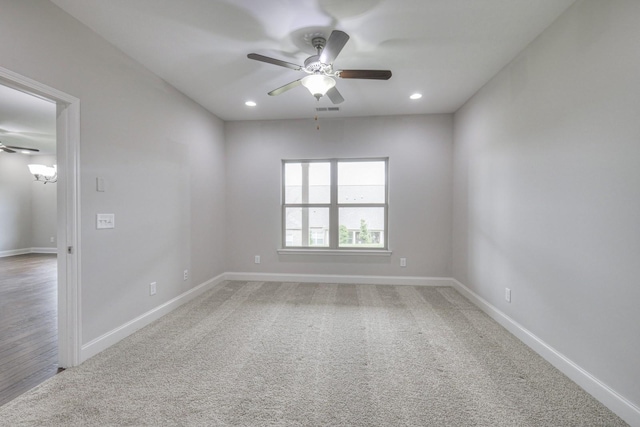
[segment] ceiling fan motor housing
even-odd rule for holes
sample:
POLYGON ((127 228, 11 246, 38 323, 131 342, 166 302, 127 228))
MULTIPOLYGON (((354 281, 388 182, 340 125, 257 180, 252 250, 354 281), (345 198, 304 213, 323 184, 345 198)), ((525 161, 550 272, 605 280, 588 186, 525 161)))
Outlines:
POLYGON ((326 72, 327 64, 323 64, 320 60, 320 55, 326 44, 326 39, 323 37, 314 37, 312 40, 312 45, 317 50, 317 54, 310 57, 305 60, 304 65, 305 70, 310 73, 319 73, 326 72))
POLYGON ((315 55, 306 59, 304 63, 304 67, 308 72, 313 73, 320 72, 326 67, 320 62, 319 55, 315 55))
POLYGON ((323 37, 314 37, 311 42, 313 47, 315 48, 318 53, 325 47, 326 43, 326 39, 323 37))

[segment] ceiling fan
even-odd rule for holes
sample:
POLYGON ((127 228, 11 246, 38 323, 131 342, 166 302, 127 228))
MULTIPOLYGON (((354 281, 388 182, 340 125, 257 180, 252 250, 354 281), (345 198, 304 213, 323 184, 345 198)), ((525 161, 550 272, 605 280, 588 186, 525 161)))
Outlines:
POLYGON ((312 38, 312 44, 318 53, 306 59, 303 66, 298 65, 269 57, 254 53, 249 53, 247 58, 276 65, 307 73, 308 75, 269 92, 271 96, 279 95, 295 87, 302 85, 308 89, 314 97, 319 100, 322 96, 327 95, 333 104, 340 104, 345 100, 335 86, 336 82, 334 77, 339 77, 345 79, 361 79, 388 80, 392 75, 391 70, 333 70, 333 63, 349 39, 347 33, 337 30, 333 30, 328 39, 320 36, 312 38))
POLYGON ((37 149, 24 147, 15 146, 5 145, 0 141, 0 150, 9 153, 16 153, 16 150, 23 151, 39 152, 41 150, 37 149))

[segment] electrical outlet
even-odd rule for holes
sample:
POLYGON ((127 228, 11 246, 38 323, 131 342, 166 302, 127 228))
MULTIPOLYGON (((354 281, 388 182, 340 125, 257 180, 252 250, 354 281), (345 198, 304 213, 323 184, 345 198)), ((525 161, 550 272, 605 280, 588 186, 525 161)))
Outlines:
POLYGON ((258 255, 256 255, 254 259, 254 263, 256 264, 260 264, 261 262, 260 256, 258 255))
POLYGON ((150 295, 155 295, 156 293, 156 288, 157 282, 154 282, 150 283, 149 291, 150 295))
POLYGON ((183 273, 183 279, 184 281, 188 280, 188 271, 186 268, 183 273))
POLYGON ((97 220, 96 227, 98 229, 110 229, 115 228, 115 215, 113 214, 96 214, 96 222, 97 220))
POLYGON ((406 267, 406 258, 400 258, 400 266, 402 267, 406 267))
POLYGON ((509 288, 505 288, 505 300, 510 303, 511 301, 511 289, 509 288))
POLYGON ((50 237, 50 243, 54 243, 55 241, 55 237, 50 237))

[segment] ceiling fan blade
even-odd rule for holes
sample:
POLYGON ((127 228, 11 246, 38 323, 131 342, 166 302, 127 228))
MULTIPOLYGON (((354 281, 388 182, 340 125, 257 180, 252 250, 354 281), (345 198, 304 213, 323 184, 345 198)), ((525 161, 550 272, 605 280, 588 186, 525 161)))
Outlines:
POLYGON ((329 98, 333 104, 339 104, 345 101, 344 100, 344 99, 340 93, 335 86, 328 90, 326 94, 329 98))
POLYGON ((334 30, 327 41, 325 46, 322 51, 319 59, 321 63, 326 64, 332 64, 345 45, 349 39, 349 35, 343 32, 338 30, 334 30))
POLYGON ((16 153, 16 151, 10 149, 3 146, 0 146, 0 150, 4 151, 8 153, 16 153))
POLYGON ((254 53, 251 53, 246 56, 251 59, 280 66, 298 71, 302 69, 302 67, 298 65, 273 58, 254 53))
POLYGON ((336 75, 342 78, 361 79, 368 79, 387 80, 391 78, 392 74, 391 70, 341 70, 337 72, 336 71, 336 75))
POLYGON ((37 149, 22 147, 5 145, 4 147, 11 148, 9 149, 24 150, 36 152, 38 152, 41 150, 37 149))
POLYGON ((301 79, 291 82, 268 93, 268 95, 273 96, 279 95, 291 89, 300 85, 301 85, 301 79))

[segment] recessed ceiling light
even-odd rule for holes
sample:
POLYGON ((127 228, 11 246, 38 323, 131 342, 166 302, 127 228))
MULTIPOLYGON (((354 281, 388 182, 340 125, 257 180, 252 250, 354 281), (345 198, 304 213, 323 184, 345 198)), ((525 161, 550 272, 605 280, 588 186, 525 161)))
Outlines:
POLYGON ((422 96, 423 95, 419 93, 415 93, 410 96, 410 99, 415 100, 420 99, 422 96))
POLYGON ((251 107, 255 107, 257 104, 253 101, 248 101, 244 103, 246 104, 244 105, 251 107))
POLYGON ((26 154, 31 154, 30 151, 25 150, 21 150, 21 153, 26 154))

